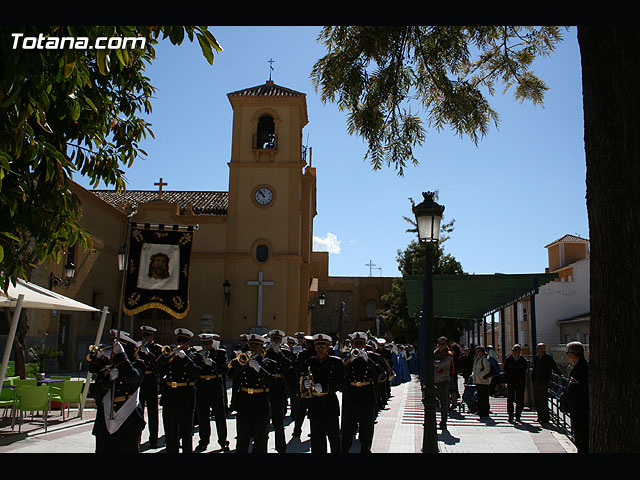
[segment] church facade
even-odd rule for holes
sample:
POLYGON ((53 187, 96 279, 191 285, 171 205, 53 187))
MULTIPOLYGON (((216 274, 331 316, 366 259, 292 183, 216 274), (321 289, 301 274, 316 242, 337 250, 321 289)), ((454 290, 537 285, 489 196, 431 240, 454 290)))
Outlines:
MULTIPOLYGON (((81 225, 92 233, 92 250, 72 249, 59 265, 51 262, 35 270, 32 281, 46 286, 50 272, 60 276, 67 260, 76 264, 76 275, 68 286, 52 287, 58 292, 99 308, 108 304, 110 313, 105 332, 122 318, 121 328, 138 338, 139 325, 150 324, 158 329, 157 341, 164 344, 173 343, 173 330, 178 327, 188 328, 197 334, 203 331, 218 332, 225 343, 236 343, 242 333, 264 333, 277 327, 290 335, 301 330, 311 335, 320 331, 343 336, 357 329, 375 329, 375 311, 380 308, 380 297, 391 289, 391 278, 333 278, 328 276, 328 252, 313 252, 313 221, 316 214, 316 169, 311 166, 310 150, 303 147, 303 129, 308 122, 305 94, 268 82, 264 84, 227 94, 233 111, 232 145, 229 165, 229 187, 227 192, 163 190, 171 179, 160 179, 157 190, 129 190, 119 193, 109 190, 88 190, 74 183, 71 188, 81 201, 82 214, 81 225), (117 255, 125 242, 128 218, 138 223, 197 225, 193 238, 189 276, 189 308, 186 316, 177 319, 159 308, 146 309, 130 316, 121 313, 122 272, 117 270, 117 255), (319 301, 320 294, 330 302, 322 307, 319 301)), ((100 314, 41 313, 43 317, 39 331, 56 335, 56 342, 67 358, 82 359, 89 344, 93 344, 100 314)))

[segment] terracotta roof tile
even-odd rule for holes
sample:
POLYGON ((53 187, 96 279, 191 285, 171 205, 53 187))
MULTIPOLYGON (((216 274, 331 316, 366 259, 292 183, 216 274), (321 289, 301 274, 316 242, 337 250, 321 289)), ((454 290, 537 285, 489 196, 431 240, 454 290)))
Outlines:
MULTIPOLYGON (((194 215, 226 215, 228 210, 228 192, 204 191, 162 191, 162 200, 180 205, 180 214, 188 213, 189 206, 192 206, 194 215)), ((117 208, 121 208, 122 205, 129 204, 136 208, 138 204, 150 202, 154 201, 158 199, 158 191, 129 190, 117 193, 112 190, 91 190, 92 193, 107 203, 117 208)))
POLYGON ((578 243, 585 242, 589 242, 589 240, 574 235, 568 234, 567 234, 552 242, 545 246, 545 248, 547 248, 557 243, 566 242, 574 242, 578 243))
POLYGON ((264 84, 232 92, 227 95, 232 96, 278 96, 282 97, 289 96, 306 96, 306 94, 284 87, 277 85, 271 81, 268 81, 264 84))

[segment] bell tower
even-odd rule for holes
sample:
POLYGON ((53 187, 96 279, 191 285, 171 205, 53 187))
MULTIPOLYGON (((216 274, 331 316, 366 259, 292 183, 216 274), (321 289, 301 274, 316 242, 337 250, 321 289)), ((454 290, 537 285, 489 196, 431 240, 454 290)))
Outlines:
POLYGON ((269 329, 280 328, 289 334, 306 327, 313 217, 315 213, 315 170, 309 166, 303 153, 302 130, 308 122, 305 94, 280 86, 269 80, 265 84, 229 93, 228 97, 233 110, 232 141, 229 180, 229 200, 225 247, 227 257, 225 273, 233 285, 234 298, 243 300, 233 303, 228 314, 236 334, 255 332, 262 333, 269 329))

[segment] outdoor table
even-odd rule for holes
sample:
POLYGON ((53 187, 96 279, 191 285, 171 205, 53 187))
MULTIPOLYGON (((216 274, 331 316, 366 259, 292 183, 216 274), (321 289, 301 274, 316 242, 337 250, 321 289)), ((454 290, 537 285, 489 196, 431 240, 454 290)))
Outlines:
POLYGON ((38 385, 44 384, 59 383, 66 381, 63 379, 56 379, 46 378, 44 379, 38 380, 38 385))

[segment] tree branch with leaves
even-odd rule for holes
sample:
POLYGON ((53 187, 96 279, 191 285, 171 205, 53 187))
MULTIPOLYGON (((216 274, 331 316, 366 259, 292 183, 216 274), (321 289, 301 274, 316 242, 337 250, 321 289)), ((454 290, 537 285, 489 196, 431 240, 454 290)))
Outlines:
POLYGON ((165 39, 178 46, 186 40, 198 42, 208 63, 213 64, 214 54, 223 50, 205 26, 25 26, 0 28, 0 266, 0 287, 4 289, 19 277, 27 279, 30 270, 49 257, 59 263, 62 252, 77 243, 87 248, 90 244, 90 233, 79 225, 79 204, 68 186, 74 174, 84 175, 94 187, 103 182, 119 191, 125 188, 125 170, 137 159, 147 155, 139 144, 148 135, 153 136, 151 126, 141 115, 151 113, 154 88, 144 69, 155 60, 154 45, 165 39), (98 38, 121 37, 145 38, 144 48, 92 49, 33 49, 15 48, 15 37, 63 38, 87 38, 94 43, 98 38))

